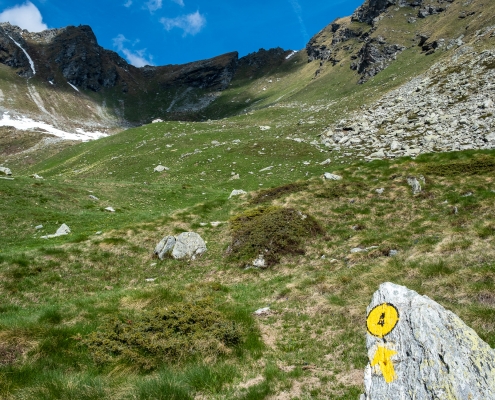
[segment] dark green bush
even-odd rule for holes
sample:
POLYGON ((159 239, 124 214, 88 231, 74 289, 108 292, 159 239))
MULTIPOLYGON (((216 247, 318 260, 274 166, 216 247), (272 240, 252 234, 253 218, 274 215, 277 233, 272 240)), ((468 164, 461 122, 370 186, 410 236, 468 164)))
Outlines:
POLYGON ((227 251, 228 257, 234 261, 251 261, 261 254, 265 257, 266 266, 274 265, 279 262, 281 256, 291 254, 296 255, 304 254, 303 242, 309 238, 324 234, 324 230, 312 216, 305 215, 295 209, 271 206, 248 210, 241 214, 231 218, 230 223, 232 241, 227 251))
POLYGON ((250 200, 250 204, 258 205, 264 202, 271 201, 282 197, 289 194, 294 193, 300 192, 308 187, 308 182, 298 182, 294 183, 291 183, 277 187, 263 190, 258 193, 250 200))

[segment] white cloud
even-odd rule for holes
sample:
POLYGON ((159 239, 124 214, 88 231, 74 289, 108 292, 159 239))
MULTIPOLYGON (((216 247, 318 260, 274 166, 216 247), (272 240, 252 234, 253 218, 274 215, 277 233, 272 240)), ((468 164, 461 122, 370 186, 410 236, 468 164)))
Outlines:
POLYGON ((7 9, 0 13, 0 22, 10 22, 10 24, 19 26, 20 28, 25 29, 31 32, 39 32, 48 29, 47 25, 42 20, 42 15, 36 6, 29 1, 26 2, 26 3, 7 9))
POLYGON ((128 8, 132 5, 133 1, 132 0, 128 0, 125 4, 122 5, 127 8, 128 8))
POLYGON ((162 18, 160 21, 168 32, 174 28, 178 28, 183 30, 183 36, 190 35, 195 35, 203 29, 206 24, 206 18, 197 11, 195 13, 179 16, 175 18, 162 18))
POLYGON ((149 0, 145 5, 151 13, 158 10, 162 8, 162 0, 149 0))
POLYGON ((301 35, 303 36, 305 42, 307 42, 309 37, 306 29, 302 15, 302 9, 298 1, 299 0, 289 0, 290 3, 297 17, 299 22, 301 35))
POLYGON ((124 43, 130 42, 124 35, 120 34, 113 39, 113 44, 116 49, 120 52, 124 54, 129 63, 137 67, 142 67, 146 65, 154 65, 152 61, 153 57, 150 55, 146 58, 146 49, 135 50, 131 50, 126 47, 124 43))
POLYGON ((171 0, 182 7, 186 6, 185 5, 183 0, 171 0))

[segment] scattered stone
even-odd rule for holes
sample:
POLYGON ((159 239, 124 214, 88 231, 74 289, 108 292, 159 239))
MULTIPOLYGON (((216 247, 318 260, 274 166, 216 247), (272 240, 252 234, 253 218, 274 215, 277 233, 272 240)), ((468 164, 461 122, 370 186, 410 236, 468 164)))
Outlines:
POLYGON ((364 385, 366 393, 360 397, 365 400, 382 399, 495 399, 495 351, 456 315, 432 300, 402 286, 387 282, 382 284, 374 294, 367 310, 367 333, 366 338, 369 362, 365 369, 364 385))
POLYGON ((238 180, 240 179, 240 175, 239 174, 235 174, 234 176, 233 174, 229 180, 238 180))
POLYGON ((260 172, 271 171, 269 170, 273 169, 274 166, 271 166, 264 168, 258 171, 260 172))
POLYGON ((155 278, 146 278, 145 281, 148 282, 153 282, 157 279, 155 278))
POLYGON ((111 213, 115 212, 115 209, 114 208, 109 206, 110 207, 106 207, 105 210, 109 212, 113 212, 111 213))
POLYGON ((263 131, 269 130, 272 128, 269 126, 259 126, 260 130, 263 131))
POLYGON ((162 119, 158 118, 153 120, 152 119, 152 123, 159 123, 164 122, 162 119))
POLYGON ((6 167, 1 167, 0 165, 0 175, 4 175, 11 176, 12 174, 12 173, 10 169, 6 167))
POLYGON ((92 200, 97 201, 99 201, 99 197, 98 199, 97 197, 93 195, 89 195, 88 197, 92 200))
POLYGON ((341 176, 334 174, 326 172, 325 174, 324 172, 324 178, 328 180, 341 180, 342 178, 341 176))
POLYGON ((385 189, 384 188, 380 188, 375 190, 377 194, 381 195, 381 193, 382 195, 385 189))
POLYGON ((102 233, 102 231, 98 231, 94 234, 97 235, 101 235, 102 233))
POLYGON ((230 195, 229 198, 229 199, 233 197, 242 195, 247 194, 247 192, 243 190, 233 190, 230 195))
POLYGON ((43 225, 38 225, 34 228, 37 230, 39 230, 43 228, 43 225))
POLYGON ((367 251, 365 250, 367 249, 357 247, 352 249, 351 248, 350 253, 353 254, 363 252, 367 251))
POLYGON ((329 165, 331 163, 331 159, 326 159, 326 160, 320 163, 318 163, 322 166, 329 165))
POLYGON ((69 227, 64 223, 58 228, 55 234, 45 235, 47 236, 41 236, 41 238, 46 239, 54 238, 57 237, 65 235, 67 235, 72 232, 71 231, 69 227))
POLYGON ((265 315, 269 315, 270 313, 270 307, 263 307, 265 308, 261 308, 255 311, 253 314, 258 316, 265 315))
POLYGON ((471 192, 469 192, 461 196, 464 197, 469 197, 473 195, 473 193, 471 192))
POLYGON ((419 182, 416 177, 411 177, 407 178, 407 180, 408 185, 412 188, 413 195, 415 195, 421 192, 422 190, 421 186, 419 182))
POLYGON ((33 174, 29 176, 35 179, 44 179, 43 177, 38 175, 39 174, 33 174))
POLYGON ((223 223, 220 221, 212 221, 214 222, 210 222, 210 225, 213 227, 217 227, 223 223))
POLYGON ((180 259, 189 258, 194 260, 196 257, 202 255, 207 249, 206 244, 199 234, 192 232, 184 232, 176 237, 172 236, 167 236, 161 240, 155 248, 154 253, 162 260, 169 254, 175 259, 180 259))
POLYGON ((159 172, 168 171, 169 169, 170 168, 160 165, 159 165, 154 168, 154 172, 159 172))
POLYGON ((398 254, 398 250, 390 250, 388 255, 389 257, 393 257, 397 255, 398 254))

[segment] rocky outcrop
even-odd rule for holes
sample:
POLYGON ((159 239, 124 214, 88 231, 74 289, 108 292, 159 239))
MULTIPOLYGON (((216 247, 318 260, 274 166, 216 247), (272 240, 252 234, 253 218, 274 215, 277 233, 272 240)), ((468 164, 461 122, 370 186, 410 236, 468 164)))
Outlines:
POLYGON ((363 22, 369 24, 374 24, 379 16, 385 12, 390 6, 409 7, 414 7, 419 8, 418 17, 424 18, 430 15, 436 14, 446 10, 446 3, 451 3, 455 0, 368 0, 354 12, 352 16, 352 21, 363 22))
MULTIPOLYGON (((415 78, 399 88, 388 93, 380 99, 327 129, 322 135, 322 143, 329 149, 341 154, 335 159, 344 158, 346 153, 369 160, 405 156, 415 156, 424 153, 476 149, 495 149, 495 70, 495 51, 474 52, 473 48, 462 46, 451 57, 434 65, 426 73, 415 78)), ((495 27, 482 34, 488 35, 495 34, 495 27)))
POLYGON ((376 75, 381 71, 388 67, 391 62, 397 58, 395 57, 405 49, 405 47, 400 45, 394 44, 391 45, 387 44, 383 38, 379 37, 367 41, 363 47, 358 51, 357 58, 351 65, 351 69, 355 70, 359 73, 361 77, 358 83, 364 83, 370 78, 376 75))
POLYGON ((361 396, 361 400, 402 399, 495 399, 495 351, 456 315, 432 300, 404 287, 390 283, 383 283, 374 294, 370 304, 367 309, 367 334, 366 339, 369 363, 365 369, 365 394, 361 396))

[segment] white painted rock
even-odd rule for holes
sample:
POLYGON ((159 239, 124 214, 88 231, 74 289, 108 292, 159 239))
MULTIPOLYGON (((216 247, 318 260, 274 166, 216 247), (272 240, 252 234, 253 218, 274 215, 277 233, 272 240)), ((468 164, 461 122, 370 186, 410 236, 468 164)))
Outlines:
POLYGON ((243 190, 233 190, 230 195, 229 198, 229 199, 236 196, 247 194, 247 192, 243 190))
POLYGON ((330 180, 341 180, 342 178, 341 176, 330 173, 326 172, 328 173, 324 173, 324 175, 325 179, 330 180))
POLYGON ((0 167, 0 175, 5 175, 9 176, 13 174, 12 173, 10 169, 6 167, 0 167))
POLYGON ((374 294, 367 310, 367 344, 369 363, 365 369, 365 394, 360 397, 365 400, 400 399, 495 399, 495 351, 456 315, 432 300, 402 286, 387 282, 382 284, 374 294))

